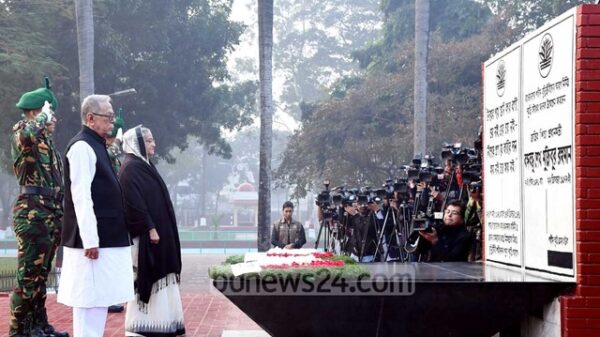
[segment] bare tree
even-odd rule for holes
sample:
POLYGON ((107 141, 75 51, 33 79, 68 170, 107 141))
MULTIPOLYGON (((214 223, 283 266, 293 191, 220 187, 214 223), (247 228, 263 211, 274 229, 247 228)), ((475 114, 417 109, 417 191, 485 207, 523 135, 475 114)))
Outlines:
POLYGON ((258 200, 258 251, 265 251, 270 248, 270 244, 271 204, 271 182, 272 174, 271 169, 272 147, 272 117, 273 113, 272 94, 272 59, 273 37, 273 0, 258 0, 258 6, 259 40, 259 67, 260 89, 260 134, 259 177, 258 200))
POLYGON ((80 103, 86 97, 94 93, 94 34, 93 11, 93 5, 92 0, 74 0, 75 6, 76 21, 79 65, 79 75, 80 89, 79 87, 80 103))
POLYGON ((414 77, 414 119, 413 124, 414 140, 413 149, 414 155, 425 154, 427 137, 427 69, 428 51, 429 29, 429 0, 416 0, 415 7, 415 54, 414 77))

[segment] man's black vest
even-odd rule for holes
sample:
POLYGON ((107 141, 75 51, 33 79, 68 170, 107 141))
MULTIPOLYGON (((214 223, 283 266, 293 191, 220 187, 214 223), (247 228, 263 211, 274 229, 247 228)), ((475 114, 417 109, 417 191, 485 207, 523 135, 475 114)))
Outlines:
MULTIPOLYGON (((70 140, 65 153, 67 153, 73 144, 78 141, 85 141, 93 150, 96 157, 96 171, 91 184, 91 194, 94 212, 96 216, 100 248, 130 246, 130 241, 126 227, 121 187, 112 166, 106 147, 105 140, 85 125, 80 132, 70 140)), ((73 202, 71 190, 70 167, 68 158, 64 155, 65 184, 64 215, 63 219, 62 246, 74 248, 83 248, 73 202)))

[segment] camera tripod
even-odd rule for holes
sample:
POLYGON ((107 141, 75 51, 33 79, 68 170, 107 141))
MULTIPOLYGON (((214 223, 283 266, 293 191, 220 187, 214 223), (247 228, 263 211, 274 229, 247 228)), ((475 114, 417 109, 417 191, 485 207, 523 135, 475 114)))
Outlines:
POLYGON ((315 249, 318 249, 321 238, 322 234, 323 235, 324 241, 324 251, 329 251, 329 244, 331 237, 331 230, 329 224, 329 222, 333 221, 332 218, 323 218, 320 222, 320 226, 319 230, 315 244, 315 249), (322 230, 325 228, 325 231, 322 230))
POLYGON ((387 208, 382 227, 378 234, 377 245, 375 256, 382 250, 384 256, 381 260, 382 262, 386 262, 389 256, 389 254, 392 248, 392 240, 395 239, 395 245, 399 252, 400 261, 407 261, 407 255, 403 252, 401 242, 406 237, 407 223, 408 216, 407 215, 410 211, 405 202, 403 200, 399 210, 402 215, 401 219, 396 214, 395 210, 390 206, 387 208), (387 237, 385 231, 386 226, 390 220, 391 217, 392 230, 387 237))
MULTIPOLYGON (((376 240, 379 236, 379 232, 380 230, 378 224, 379 222, 376 213, 371 211, 366 215, 359 215, 362 217, 355 229, 355 233, 352 234, 356 235, 360 240, 360 248, 358 252, 359 262, 363 262, 363 258, 365 255, 365 251, 368 241, 369 245, 371 244, 376 244, 376 240), (374 226, 375 234, 375 239, 369 238, 369 233, 372 225, 374 226), (366 221, 366 224, 363 222, 366 221)), ((373 258, 375 258, 377 254, 373 254, 373 258)))
POLYGON ((333 218, 324 218, 320 223, 320 227, 315 244, 315 249, 318 249, 322 237, 323 239, 323 247, 324 251, 329 252, 339 255, 346 253, 345 249, 347 242, 347 237, 346 233, 347 225, 347 220, 341 223, 333 218))

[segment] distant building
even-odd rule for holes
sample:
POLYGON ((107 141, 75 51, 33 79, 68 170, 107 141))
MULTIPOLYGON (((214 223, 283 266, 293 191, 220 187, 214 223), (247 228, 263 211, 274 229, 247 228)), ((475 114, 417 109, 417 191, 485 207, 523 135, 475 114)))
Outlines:
POLYGON ((231 194, 231 202, 233 209, 233 224, 234 226, 251 224, 249 225, 257 226, 258 222, 258 194, 254 186, 248 182, 244 182, 237 187, 236 191, 231 194), (240 211, 244 213, 250 212, 250 216, 240 219, 240 211))

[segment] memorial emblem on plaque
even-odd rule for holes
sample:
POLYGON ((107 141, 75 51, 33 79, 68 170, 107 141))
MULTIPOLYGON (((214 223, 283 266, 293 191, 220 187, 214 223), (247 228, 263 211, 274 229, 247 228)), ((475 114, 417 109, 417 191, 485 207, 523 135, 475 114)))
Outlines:
POLYGON ((538 67, 540 75, 545 79, 549 74, 552 66, 553 54, 553 40, 550 34, 546 33, 542 38, 540 44, 538 55, 539 55, 539 60, 538 67))
POLYGON ((499 97, 502 97, 504 93, 505 89, 506 77, 506 66, 504 60, 500 60, 497 68, 496 77, 496 81, 497 93, 499 97))

